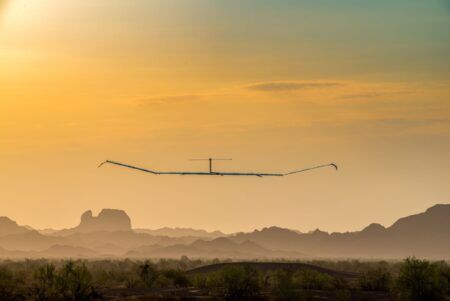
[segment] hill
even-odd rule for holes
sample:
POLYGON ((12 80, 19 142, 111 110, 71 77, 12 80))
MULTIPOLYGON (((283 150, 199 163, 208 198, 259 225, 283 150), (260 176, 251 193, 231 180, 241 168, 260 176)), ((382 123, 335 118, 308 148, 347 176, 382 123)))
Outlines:
POLYGON ((422 213, 402 218, 386 229, 378 224, 372 224, 361 231, 344 233, 329 233, 318 230, 308 233, 300 233, 287 229, 272 227, 248 233, 239 233, 229 237, 237 242, 252 241, 266 248, 278 248, 284 250, 296 251, 300 250, 311 256, 332 257, 355 257, 378 258, 400 258, 408 256, 413 256, 440 259, 449 259, 450 253, 450 204, 434 206, 422 213))
POLYGON ((296 259, 301 258, 357 258, 396 259, 411 256, 433 259, 450 259, 450 204, 436 205, 421 213, 401 218, 387 228, 374 222, 360 231, 341 233, 330 233, 319 230, 305 233, 278 227, 269 227, 247 233, 239 233, 227 236, 213 237, 224 233, 189 229, 137 230, 131 229, 131 220, 123 210, 103 209, 96 218, 90 210, 83 214, 79 225, 70 229, 39 232, 19 225, 8 218, 0 218, 0 257, 7 258, 42 256, 57 257, 125 257, 148 258, 178 258, 182 256, 197 258, 233 258, 237 259, 276 258, 296 259), (154 235, 158 233, 169 235, 154 235), (191 236, 195 234, 203 237, 191 236))
POLYGON ((208 238, 215 238, 227 236, 223 232, 217 231, 209 232, 201 229, 181 228, 173 228, 165 227, 158 229, 153 230, 147 229, 134 229, 135 232, 140 233, 144 233, 152 235, 160 236, 177 237, 187 237, 208 238))
POLYGON ((30 231, 30 229, 24 226, 20 226, 14 221, 7 217, 2 216, 1 218, 0 216, 0 237, 3 236, 9 235, 20 234, 25 233, 30 231))
POLYGON ((302 257, 302 253, 294 252, 275 251, 264 248, 253 242, 245 241, 241 243, 237 243, 228 238, 221 237, 210 241, 204 240, 198 240, 190 244, 179 244, 162 247, 163 246, 155 245, 143 246, 129 251, 126 255, 127 257, 148 258, 179 258, 182 256, 187 256, 191 258, 231 258, 240 259, 263 258, 298 258, 302 257))
POLYGON ((232 263, 222 263, 214 264, 203 266, 189 270, 188 274, 194 275, 199 274, 213 273, 227 267, 243 266, 250 267, 255 270, 263 272, 272 271, 282 270, 289 271, 293 272, 301 270, 312 270, 332 276, 347 278, 356 278, 358 274, 352 273, 332 270, 314 265, 302 263, 274 262, 234 262, 232 263))

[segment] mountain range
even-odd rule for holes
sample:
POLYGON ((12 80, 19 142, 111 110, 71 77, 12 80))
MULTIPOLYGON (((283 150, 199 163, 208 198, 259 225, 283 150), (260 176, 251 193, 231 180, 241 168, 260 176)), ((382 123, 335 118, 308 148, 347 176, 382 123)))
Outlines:
POLYGON ((438 204, 421 213, 401 218, 388 228, 374 222, 360 231, 341 233, 330 233, 317 230, 308 233, 277 227, 271 227, 244 233, 225 234, 219 231, 209 232, 202 230, 185 228, 133 229, 130 217, 122 210, 104 209, 95 217, 90 210, 82 214, 79 225, 72 228, 59 230, 50 229, 36 230, 20 225, 6 217, 0 217, 0 258, 156 258, 178 258, 185 256, 193 258, 272 259, 351 258, 396 259, 412 256, 433 259, 450 259, 450 204, 438 204))

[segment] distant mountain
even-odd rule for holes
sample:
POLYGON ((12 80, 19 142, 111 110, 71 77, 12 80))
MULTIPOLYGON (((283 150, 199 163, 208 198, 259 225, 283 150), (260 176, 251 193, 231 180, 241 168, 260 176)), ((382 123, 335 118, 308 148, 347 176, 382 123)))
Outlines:
POLYGON ((0 237, 0 247, 9 250, 32 251, 41 251, 51 247, 56 244, 63 244, 67 242, 66 238, 47 236, 43 235, 36 231, 27 231, 27 232, 0 237))
POLYGON ((24 226, 20 226, 14 221, 8 218, 3 216, 4 217, 0 217, 0 236, 2 236, 18 234, 29 232, 30 230, 28 227, 24 226))
POLYGON ((139 247, 145 245, 158 244, 162 246, 165 246, 177 244, 184 244, 191 243, 193 240, 186 240, 182 238, 173 238, 162 236, 154 236, 143 233, 136 233, 133 231, 98 231, 100 232, 81 233, 77 233, 66 236, 64 238, 70 241, 74 244, 91 248, 96 249, 100 247, 104 248, 109 245, 111 249, 116 248, 130 249, 139 247))
POLYGON ((86 211, 81 217, 81 221, 79 225, 71 229, 67 229, 51 233, 53 235, 65 236, 76 233, 86 233, 102 231, 131 231, 131 221, 128 215, 123 210, 109 209, 103 209, 98 216, 94 217, 91 210, 86 211))
POLYGON ((450 229, 450 204, 438 204, 428 209, 423 213, 412 215, 407 217, 401 218, 388 228, 389 232, 399 237, 413 238, 417 236, 439 238, 445 238, 448 242, 450 239, 449 233, 450 229))
POLYGON ((248 233, 241 233, 225 236, 220 232, 209 232, 202 230, 165 228, 157 230, 132 230, 130 217, 122 210, 103 209, 96 218, 90 210, 83 214, 80 224, 72 229, 36 231, 20 225, 6 217, 0 217, 0 258, 71 257, 89 258, 93 257, 176 258, 183 256, 198 258, 234 258, 244 259, 267 258, 288 258, 292 259, 325 257, 334 258, 361 258, 392 259, 414 256, 432 259, 450 259, 450 204, 441 204, 432 207, 422 213, 401 218, 388 228, 374 222, 360 231, 341 233, 328 233, 318 229, 309 233, 303 233, 293 230, 277 227, 270 227, 248 233))
POLYGON ((236 242, 252 241, 266 248, 277 248, 290 251, 301 251, 311 256, 334 257, 399 258, 410 256, 414 256, 441 259, 450 259, 450 204, 432 206, 426 212, 402 218, 386 229, 380 224, 372 224, 361 231, 344 233, 329 233, 318 230, 303 234, 291 230, 274 227, 266 228, 249 233, 239 233, 229 237, 236 242))
POLYGON ((33 253, 31 257, 46 258, 90 258, 101 257, 100 254, 90 249, 86 248, 66 245, 54 245, 49 248, 40 252, 33 253))
POLYGON ((173 228, 165 227, 158 229, 153 230, 147 229, 134 229, 135 232, 148 234, 160 236, 177 237, 188 237, 209 238, 215 238, 227 236, 225 234, 219 231, 208 232, 204 230, 199 229, 183 228, 173 228))
POLYGON ((71 246, 59 245, 55 245, 41 251, 19 251, 15 250, 13 251, 0 248, 0 258, 5 259, 5 258, 10 259, 33 258, 39 259, 42 258, 99 258, 104 257, 96 252, 86 248, 77 247, 71 246))
POLYGON ((52 228, 47 228, 45 229, 37 229, 38 232, 44 235, 52 235, 58 232, 60 230, 50 229, 52 228))
POLYGON ((26 258, 30 258, 29 253, 30 252, 24 251, 12 250, 7 250, 3 248, 0 248, 0 258, 5 259, 15 259, 26 258))
POLYGON ((302 253, 277 251, 273 251, 262 247, 253 242, 245 241, 241 243, 237 243, 227 238, 222 237, 209 241, 203 240, 199 240, 187 245, 181 245, 181 244, 162 247, 157 245, 153 245, 145 247, 141 247, 130 251, 125 255, 128 257, 139 257, 143 258, 147 257, 152 258, 179 258, 182 256, 187 256, 193 258, 234 258, 238 259, 263 258, 298 258, 302 257, 302 253))

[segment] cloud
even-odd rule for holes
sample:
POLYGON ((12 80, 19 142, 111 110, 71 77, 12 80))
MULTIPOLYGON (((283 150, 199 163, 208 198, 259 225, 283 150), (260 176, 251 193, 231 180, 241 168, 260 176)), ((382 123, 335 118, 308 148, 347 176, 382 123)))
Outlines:
POLYGON ((138 100, 138 103, 143 105, 148 104, 167 104, 185 102, 202 100, 206 96, 199 94, 185 94, 183 95, 167 95, 151 97, 143 99, 138 100))
POLYGON ((227 90, 224 89, 216 91, 206 91, 197 93, 187 94, 172 94, 153 96, 136 100, 133 101, 139 105, 167 104, 174 104, 189 103, 199 101, 212 101, 227 100, 231 98, 235 98, 241 96, 240 91, 235 92, 229 89, 227 90))
POLYGON ((320 89, 334 87, 342 86, 345 84, 341 82, 325 82, 303 81, 286 81, 282 82, 268 82, 253 84, 246 86, 247 89, 262 92, 290 92, 299 90, 310 89, 320 89))
POLYGON ((377 98, 387 96, 406 94, 410 93, 411 92, 401 91, 391 91, 387 92, 377 91, 368 91, 370 92, 366 92, 351 94, 346 94, 339 98, 346 99, 362 99, 377 98))

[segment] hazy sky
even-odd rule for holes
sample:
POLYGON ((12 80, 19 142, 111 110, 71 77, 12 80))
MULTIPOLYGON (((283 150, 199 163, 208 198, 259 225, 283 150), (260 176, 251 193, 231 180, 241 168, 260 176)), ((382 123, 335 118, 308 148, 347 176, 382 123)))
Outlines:
POLYGON ((127 211, 136 227, 184 226, 231 232, 277 225, 306 231, 318 228, 329 231, 357 230, 374 221, 389 225, 399 217, 422 211, 434 203, 450 203, 450 6, 447 0, 306 0, 144 0, 9 0, 0 0, 0 214, 37 228, 74 226, 86 209, 119 208, 127 211), (232 157, 233 161, 216 163, 221 170, 248 171, 287 171, 334 161, 342 167, 338 173, 328 169, 282 178, 235 178, 156 176, 113 167, 96 168, 101 161, 109 159, 161 170, 207 170, 207 165, 186 159, 211 156, 232 157))

